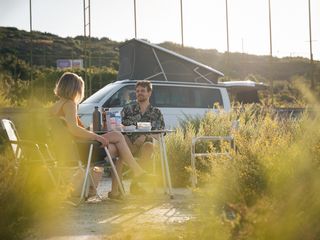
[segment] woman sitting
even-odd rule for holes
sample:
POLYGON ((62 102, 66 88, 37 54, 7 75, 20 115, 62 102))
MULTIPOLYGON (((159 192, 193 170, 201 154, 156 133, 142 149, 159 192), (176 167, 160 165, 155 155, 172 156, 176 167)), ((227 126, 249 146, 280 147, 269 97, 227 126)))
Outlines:
MULTIPOLYGON (((102 148, 107 147, 112 157, 119 157, 118 161, 127 165, 133 172, 134 177, 141 178, 146 175, 145 171, 141 168, 132 155, 123 135, 119 131, 114 131, 99 135, 84 128, 79 119, 77 113, 77 106, 82 100, 84 96, 84 82, 81 77, 73 73, 65 72, 58 81, 54 90, 55 95, 60 99, 50 108, 50 114, 64 119, 67 125, 69 132, 75 137, 82 140, 94 140, 100 142, 102 148)), ((117 183, 113 179, 111 192, 108 193, 108 197, 115 199, 120 198, 121 194, 119 192, 117 183)))

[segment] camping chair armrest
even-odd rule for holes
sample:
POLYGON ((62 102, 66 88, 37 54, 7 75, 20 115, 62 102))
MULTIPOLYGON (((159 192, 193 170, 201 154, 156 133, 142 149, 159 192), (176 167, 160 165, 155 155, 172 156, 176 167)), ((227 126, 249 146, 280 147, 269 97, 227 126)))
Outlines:
POLYGON ((27 161, 30 163, 44 162, 47 164, 52 163, 54 162, 53 158, 48 149, 46 144, 44 145, 46 149, 47 152, 48 150, 48 153, 46 155, 50 158, 46 158, 43 152, 42 152, 38 143, 28 140, 20 140, 16 141, 14 140, 10 140, 7 142, 11 144, 15 144, 20 148, 29 149, 29 151, 27 150, 28 153, 30 150, 35 154, 37 154, 32 156, 37 158, 32 160, 33 161, 27 161))
POLYGON ((23 146, 32 146, 38 148, 39 148, 39 144, 35 142, 28 140, 18 140, 16 141, 12 140, 8 140, 9 143, 14 144, 20 145, 23 146))
POLYGON ((93 140, 82 140, 76 139, 75 141, 74 139, 75 143, 86 144, 93 144, 95 146, 99 146, 102 144, 100 142, 93 140))
POLYGON ((15 141, 13 140, 7 140, 11 143, 15 143, 17 144, 21 143, 27 145, 38 145, 39 147, 43 147, 47 148, 48 146, 48 144, 46 143, 36 141, 38 142, 36 142, 31 140, 27 140, 23 139, 23 140, 20 139, 15 141))

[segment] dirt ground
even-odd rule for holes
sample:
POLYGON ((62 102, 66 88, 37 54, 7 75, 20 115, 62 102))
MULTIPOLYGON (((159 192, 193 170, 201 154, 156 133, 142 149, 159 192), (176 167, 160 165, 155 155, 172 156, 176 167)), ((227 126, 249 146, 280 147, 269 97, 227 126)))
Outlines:
MULTIPOLYGON (((161 188, 153 189, 147 188, 148 194, 141 196, 133 196, 129 194, 124 201, 118 201, 105 199, 110 188, 110 178, 105 178, 99 186, 98 191, 104 200, 100 200, 97 198, 93 198, 77 207, 63 207, 62 211, 49 222, 37 226, 36 234, 31 239, 54 239, 63 240, 67 239, 82 240, 111 239, 144 239, 141 234, 145 234, 146 229, 151 232, 154 231, 160 232, 164 230, 169 233, 171 231, 179 231, 183 224, 192 218, 192 211, 190 201, 193 197, 189 189, 173 189, 174 197, 172 200, 161 188)), ((128 189, 128 182, 125 182, 125 188, 128 189)))

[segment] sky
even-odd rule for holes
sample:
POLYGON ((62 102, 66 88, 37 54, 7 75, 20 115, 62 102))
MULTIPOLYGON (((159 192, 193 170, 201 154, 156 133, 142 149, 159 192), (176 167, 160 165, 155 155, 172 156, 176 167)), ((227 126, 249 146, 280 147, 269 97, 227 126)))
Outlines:
MULTIPOLYGON (((228 0, 229 51, 259 55, 270 55, 268 0, 228 0)), ((294 56, 301 56, 310 58, 309 23, 308 0, 270 0, 271 5, 272 35, 272 54, 277 57, 294 56)), ((226 17, 226 0, 182 0, 183 6, 183 26, 184 46, 206 49, 215 49, 221 52, 227 51, 226 17)), ((146 39, 155 44, 167 41, 181 44, 181 29, 180 0, 136 0, 137 38, 146 39)), ((47 32, 64 37, 72 37, 84 34, 83 0, 32 0, 32 29, 43 32, 47 32)), ((100 38, 107 37, 116 41, 122 41, 133 38, 135 34, 134 25, 134 0, 91 0, 91 36, 100 38)), ((29 0, 0 0, 0 26, 9 26, 30 31, 29 0)), ((315 60, 320 60, 320 0, 310 0, 311 5, 312 47, 313 56, 315 60)))

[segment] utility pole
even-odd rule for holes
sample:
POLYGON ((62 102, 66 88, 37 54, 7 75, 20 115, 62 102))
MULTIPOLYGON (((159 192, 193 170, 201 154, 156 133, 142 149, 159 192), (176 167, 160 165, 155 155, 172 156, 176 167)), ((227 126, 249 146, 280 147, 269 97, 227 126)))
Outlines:
POLYGON ((33 96, 33 37, 32 20, 32 0, 29 0, 29 8, 30 24, 30 80, 29 84, 31 91, 31 96, 33 96))
POLYGON ((271 0, 268 0, 269 18, 269 38, 270 56, 270 60, 269 58, 270 64, 269 66, 270 70, 270 75, 271 99, 271 104, 273 107, 274 101, 274 97, 273 80, 272 69, 273 61, 273 57, 272 40, 272 29, 271 12, 271 0))
POLYGON ((229 31, 228 16, 228 0, 225 1, 226 7, 226 29, 227 45, 227 53, 229 53, 229 31))
POLYGON ((227 45, 227 53, 226 66, 227 78, 229 81, 229 31, 228 16, 228 0, 225 1, 226 13, 226 29, 227 45))
POLYGON ((180 0, 180 11, 181 15, 180 13, 181 17, 181 46, 184 47, 184 38, 183 34, 184 36, 183 31, 183 5, 182 0, 180 0))
POLYGON ((92 93, 91 75, 88 72, 88 68, 90 68, 91 64, 91 21, 90 0, 85 0, 83 1, 84 19, 84 61, 85 75, 84 80, 85 78, 86 92, 86 97, 90 96, 92 93), (88 93, 89 90, 89 95, 88 93))
POLYGON ((137 38, 137 31, 136 16, 136 0, 134 0, 134 26, 135 34, 135 38, 137 38))
POLYGON ((312 45, 312 34, 311 17, 311 4, 310 0, 308 0, 309 19, 309 32, 310 54, 311 73, 311 89, 313 90, 315 88, 314 75, 314 64, 313 60, 312 45))

